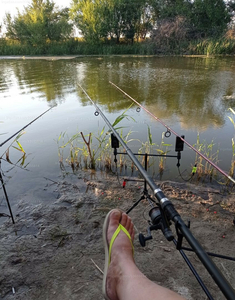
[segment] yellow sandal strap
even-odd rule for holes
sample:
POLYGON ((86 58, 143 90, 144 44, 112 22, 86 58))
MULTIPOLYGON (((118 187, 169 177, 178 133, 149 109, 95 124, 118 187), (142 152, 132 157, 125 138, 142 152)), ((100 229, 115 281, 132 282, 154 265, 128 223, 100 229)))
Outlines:
POLYGON ((126 234, 130 241, 132 246, 133 252, 134 255, 134 249, 131 237, 129 233, 126 229, 125 227, 120 224, 119 225, 113 235, 110 242, 109 249, 109 265, 111 261, 111 252, 113 244, 116 238, 120 232, 121 230, 126 234))

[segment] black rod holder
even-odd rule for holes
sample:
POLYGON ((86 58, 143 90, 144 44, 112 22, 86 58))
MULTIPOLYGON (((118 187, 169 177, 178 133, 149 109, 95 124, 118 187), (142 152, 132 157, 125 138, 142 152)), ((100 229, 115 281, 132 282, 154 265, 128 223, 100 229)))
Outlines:
MULTIPOLYGON (((12 211, 8 197, 7 192, 5 186, 5 184, 3 180, 1 170, 0 171, 0 179, 4 193, 8 207, 10 214, 13 224, 15 224, 15 223, 12 211)), ((1 166, 1 162, 0 160, 0 164, 1 166)))

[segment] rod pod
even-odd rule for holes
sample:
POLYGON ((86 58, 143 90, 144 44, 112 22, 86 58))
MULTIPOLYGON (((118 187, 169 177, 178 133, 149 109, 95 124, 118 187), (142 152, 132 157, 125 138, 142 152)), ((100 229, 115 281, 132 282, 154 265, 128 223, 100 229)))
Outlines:
POLYGON ((147 182, 149 186, 152 190, 154 195, 158 201, 162 209, 167 215, 169 219, 173 221, 179 230, 185 238, 207 270, 213 279, 224 295, 228 300, 235 300, 235 292, 231 285, 225 278, 221 272, 213 262, 200 244, 193 235, 190 230, 184 222, 174 207, 171 201, 165 196, 163 192, 155 183, 142 166, 138 160, 130 149, 125 143, 118 133, 113 127, 101 110, 96 104, 90 97, 80 84, 79 86, 94 106, 96 110, 101 116, 110 129, 119 141, 143 177, 147 182))

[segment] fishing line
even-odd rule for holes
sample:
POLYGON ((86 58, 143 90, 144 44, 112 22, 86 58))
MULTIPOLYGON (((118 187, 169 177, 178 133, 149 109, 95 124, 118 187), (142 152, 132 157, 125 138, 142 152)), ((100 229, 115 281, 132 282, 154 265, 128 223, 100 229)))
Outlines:
POLYGON ((184 178, 182 173, 181 172, 179 167, 177 167, 179 175, 182 179, 183 180, 186 182, 189 182, 194 176, 197 170, 197 165, 196 163, 192 169, 191 176, 190 177, 186 179, 184 178))
MULTIPOLYGON (((0 158, 0 180, 5 197, 10 214, 10 216, 12 220, 13 224, 15 224, 15 222, 11 207, 8 196, 5 186, 6 183, 4 181, 2 176, 1 163, 2 158, 3 160, 3 155, 9 150, 6 150, 2 155, 0 158)), ((45 111, 37 117, 23 127, 11 136, 5 140, 5 141, 0 144, 0 148, 1 147, 10 140, 14 137, 21 132, 30 125, 45 114, 53 108, 55 107, 55 105, 45 111)), ((14 142, 13 140, 13 143, 7 148, 9 149, 14 142)), ((18 163, 21 159, 17 162, 18 163)))
POLYGON ((3 142, 0 144, 0 148, 1 147, 15 136, 30 125, 38 119, 49 111, 56 106, 53 106, 41 114, 29 123, 23 127, 7 139, 3 142))
MULTIPOLYGON (((25 168, 27 167, 24 168, 16 164, 11 162, 9 163, 9 161, 5 159, 2 157, 0 157, 0 159, 6 162, 7 162, 12 165, 14 166, 10 169, 4 172, 6 172, 7 173, 13 169, 15 167, 17 167, 21 169, 22 170, 27 171, 31 171, 28 169, 25 168)), ((28 162, 27 166, 29 164, 28 162)))
POLYGON ((128 98, 134 102, 141 108, 146 111, 149 115, 163 125, 167 130, 167 131, 165 134, 166 138, 168 135, 169 137, 169 132, 174 134, 176 136, 181 139, 181 141, 185 143, 187 146, 193 150, 200 156, 210 164, 218 171, 227 178, 235 184, 235 179, 234 179, 224 171, 220 168, 203 154, 200 152, 188 142, 183 138, 167 125, 160 119, 157 117, 146 108, 142 105, 136 100, 129 95, 116 85, 110 81, 108 82, 128 98))

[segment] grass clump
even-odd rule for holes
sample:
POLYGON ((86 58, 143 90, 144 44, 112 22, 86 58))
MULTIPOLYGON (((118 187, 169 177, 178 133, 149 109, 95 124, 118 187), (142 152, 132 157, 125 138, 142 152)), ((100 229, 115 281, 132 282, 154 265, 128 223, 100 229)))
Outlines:
MULTIPOLYGON (((61 169, 64 170, 65 168, 63 163, 64 159, 64 155, 63 153, 65 148, 69 148, 69 155, 66 160, 74 171, 79 168, 92 169, 94 170, 98 168, 112 170, 112 151, 111 144, 109 136, 111 131, 106 131, 104 126, 101 131, 96 136, 93 132, 86 135, 85 136, 83 132, 77 133, 70 138, 65 143, 65 133, 61 133, 57 141, 58 145, 59 153, 58 151, 59 156, 61 169), (62 145, 59 144, 62 140, 62 145), (93 143, 94 139, 96 141, 93 143)), ((130 118, 126 113, 127 111, 132 105, 130 107, 117 117, 112 125, 116 129, 122 129, 122 127, 116 127, 124 118, 130 118)), ((120 136, 127 144, 129 140, 130 131, 125 137, 121 130, 120 136)), ((122 155, 120 155, 120 165, 123 165, 122 155)), ((133 118, 130 119, 134 120, 133 118)))
POLYGON ((190 54, 199 55, 204 55, 208 56, 213 55, 234 55, 235 53, 235 39, 229 39, 225 37, 218 39, 205 39, 191 42, 188 48, 190 54))
MULTIPOLYGON (((197 165, 197 171, 194 177, 197 181, 201 181, 203 182, 207 180, 208 178, 209 182, 212 182, 212 179, 216 178, 217 172, 216 174, 216 170, 213 167, 209 162, 204 160, 202 156, 201 156, 196 153, 195 162, 196 167, 197 165)), ((215 164, 219 163, 218 162, 219 150, 214 151, 214 147, 215 145, 213 141, 213 140, 208 144, 205 140, 201 142, 200 140, 199 133, 197 136, 197 141, 195 145, 193 145, 196 149, 212 162, 215 164)))

